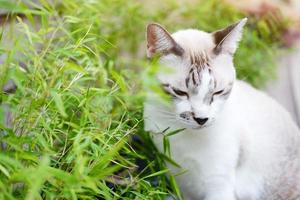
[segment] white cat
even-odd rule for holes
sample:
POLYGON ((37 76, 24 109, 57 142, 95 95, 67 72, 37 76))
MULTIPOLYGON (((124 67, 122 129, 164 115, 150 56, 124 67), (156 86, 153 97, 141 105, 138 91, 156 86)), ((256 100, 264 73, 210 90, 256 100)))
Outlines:
POLYGON ((246 18, 222 30, 210 33, 192 29, 178 31, 171 35, 161 26, 157 24, 150 24, 147 28, 147 53, 150 58, 157 54, 162 68, 158 73, 157 77, 165 91, 174 97, 172 103, 168 104, 157 94, 149 92, 144 109, 145 129, 152 132, 153 140, 161 151, 162 149, 162 131, 169 127, 174 130, 185 127, 185 130, 175 135, 169 137, 170 141, 172 158, 187 172, 177 177, 184 199, 209 200, 292 200, 300 199, 300 132, 287 111, 267 95, 255 89, 245 82, 237 80, 233 63, 233 55, 237 47, 242 34, 242 30, 247 20, 246 18))

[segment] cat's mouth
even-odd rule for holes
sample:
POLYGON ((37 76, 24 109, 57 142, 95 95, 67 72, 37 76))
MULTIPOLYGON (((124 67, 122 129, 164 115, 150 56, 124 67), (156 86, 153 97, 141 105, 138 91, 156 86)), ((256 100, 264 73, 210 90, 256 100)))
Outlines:
POLYGON ((191 128, 195 130, 204 129, 210 127, 210 124, 206 124, 208 125, 199 125, 195 127, 191 128))
POLYGON ((213 125, 213 121, 215 120, 211 120, 202 125, 197 124, 193 124, 187 125, 189 124, 184 124, 184 126, 187 126, 185 127, 191 129, 196 130, 205 129, 211 127, 213 125))
POLYGON ((183 124, 184 128, 195 130, 198 130, 207 128, 211 126, 211 123, 207 123, 209 124, 199 125, 198 124, 196 125, 192 124, 190 125, 184 124, 184 126, 183 124))
POLYGON ((202 126, 198 126, 196 127, 192 127, 192 129, 196 130, 201 129, 204 127, 202 126))

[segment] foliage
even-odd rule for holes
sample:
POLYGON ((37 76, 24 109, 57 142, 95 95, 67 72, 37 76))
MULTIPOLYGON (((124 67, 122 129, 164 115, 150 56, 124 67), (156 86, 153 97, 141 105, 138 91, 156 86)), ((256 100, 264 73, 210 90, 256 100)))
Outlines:
MULTIPOLYGON (((143 131, 142 112, 143 95, 142 90, 143 80, 150 80, 143 71, 148 65, 144 57, 144 35, 146 23, 156 21, 166 26, 171 31, 187 27, 200 28, 209 31, 224 27, 242 18, 243 14, 229 6, 217 0, 183 4, 174 0, 150 2, 145 2, 130 0, 77 0, 51 1, 41 0, 37 3, 30 1, 20 1, 0 0, 0 7, 12 13, 10 18, 17 23, 8 29, 2 28, 0 52, 6 61, 0 66, 0 88, 10 79, 14 80, 18 88, 15 94, 0 93, 0 134, 2 145, 6 147, 0 152, 0 199, 165 199, 167 194, 180 197, 180 192, 173 175, 168 172, 164 161, 174 163, 168 156, 157 152, 148 134, 143 131), (9 124, 4 122, 8 107, 12 110, 14 120, 9 124), (137 133, 142 140, 134 141, 129 138, 137 133)), ((273 74, 273 58, 278 49, 278 42, 270 40, 266 41, 261 38, 269 38, 272 33, 266 32, 258 35, 256 21, 250 21, 251 26, 246 29, 243 41, 236 57, 238 76, 246 79, 258 87, 273 74)), ((169 145, 167 135, 164 142, 169 145)), ((166 145, 168 153, 170 147, 166 145)))

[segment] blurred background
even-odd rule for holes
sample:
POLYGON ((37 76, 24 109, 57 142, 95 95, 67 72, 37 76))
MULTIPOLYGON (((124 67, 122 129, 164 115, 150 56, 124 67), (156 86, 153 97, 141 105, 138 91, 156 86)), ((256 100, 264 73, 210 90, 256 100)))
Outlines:
POLYGON ((175 164, 168 152, 169 147, 168 138, 164 138, 165 154, 158 153, 147 133, 143 131, 142 111, 144 94, 144 88, 157 87, 152 76, 154 72, 145 55, 145 26, 151 22, 159 22, 171 32, 186 28, 196 28, 210 32, 223 28, 246 16, 249 20, 235 58, 238 77, 265 91, 279 101, 292 115, 295 121, 300 125, 300 15, 300 0, 239 0, 167 0, 163 1, 113 0, 0 0, 0 171, 0 199, 154 199, 181 199, 180 190, 177 186, 175 179, 176 174, 170 174, 165 165, 166 161, 175 164))

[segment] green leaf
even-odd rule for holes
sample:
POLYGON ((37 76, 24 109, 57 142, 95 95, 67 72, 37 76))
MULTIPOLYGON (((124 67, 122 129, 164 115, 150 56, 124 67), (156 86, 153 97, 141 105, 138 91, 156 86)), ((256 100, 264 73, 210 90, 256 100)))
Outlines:
POLYGON ((151 174, 142 178, 142 179, 146 179, 152 177, 159 176, 168 172, 169 172, 169 169, 165 169, 160 171, 159 171, 151 174))
POLYGON ((26 7, 20 5, 20 3, 17 3, 11 0, 0 0, 1 9, 2 9, 8 12, 17 12, 15 13, 20 12, 18 13, 22 12, 21 13, 26 11, 27 10, 26 7))
POLYGON ((75 72, 85 73, 85 72, 84 68, 77 64, 73 62, 66 62, 64 67, 67 69, 77 71, 75 72))
POLYGON ((174 176, 172 175, 170 175, 170 182, 172 187, 175 191, 176 194, 179 199, 182 200, 183 199, 182 196, 181 192, 174 176))
POLYGON ((186 129, 184 128, 180 129, 178 129, 174 131, 168 132, 170 133, 165 134, 165 137, 168 137, 174 135, 183 131, 184 130, 186 129))
POLYGON ((169 156, 171 155, 170 144, 170 142, 168 138, 167 137, 163 137, 163 149, 165 154, 169 156))
POLYGON ((166 161, 175 166, 176 167, 181 168, 181 166, 168 156, 162 153, 161 152, 160 157, 161 157, 166 161))
POLYGON ((122 140, 117 143, 117 144, 112 147, 110 151, 104 154, 96 163, 92 164, 90 172, 91 175, 94 175, 101 174, 104 168, 113 160, 114 156, 116 156, 121 148, 124 146, 125 140, 122 140))
POLYGON ((0 164, 0 170, 5 176, 9 178, 10 176, 9 172, 8 171, 4 166, 0 164))
POLYGON ((118 73, 114 70, 110 70, 112 71, 110 72, 113 78, 116 82, 123 92, 126 92, 127 88, 126 89, 126 84, 124 78, 118 73))
POLYGON ((66 114, 64 104, 62 99, 61 94, 60 94, 53 90, 51 90, 51 93, 50 91, 52 97, 54 100, 54 101, 59 113, 65 118, 68 117, 67 112, 66 114))

